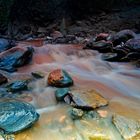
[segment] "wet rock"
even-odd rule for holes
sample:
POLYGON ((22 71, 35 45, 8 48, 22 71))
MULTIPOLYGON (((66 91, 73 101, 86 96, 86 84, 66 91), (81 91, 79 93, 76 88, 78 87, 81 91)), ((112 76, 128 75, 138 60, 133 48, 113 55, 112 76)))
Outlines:
POLYGON ((28 82, 26 80, 22 80, 20 81, 15 81, 7 85, 6 87, 9 92, 18 92, 23 90, 27 90, 28 88, 28 82))
POLYGON ((135 38, 136 35, 133 31, 129 30, 123 30, 115 34, 112 38, 113 39, 109 39, 113 42, 114 46, 121 44, 122 42, 126 43, 125 42, 132 38, 135 38))
POLYGON ((67 102, 68 100, 67 101, 65 97, 65 102, 77 108, 88 110, 90 110, 104 106, 108 105, 108 101, 97 92, 98 91, 92 90, 76 90, 72 91, 66 96, 69 97, 69 101, 71 102, 67 102))
POLYGON ((73 85, 73 81, 69 74, 64 70, 60 69, 57 69, 53 71, 49 74, 48 79, 48 85, 56 87, 68 87, 73 85))
POLYGON ((0 53, 7 50, 11 47, 9 41, 6 39, 0 38, 0 53))
POLYGON ((113 123, 116 127, 122 136, 125 140, 139 140, 139 138, 135 139, 134 138, 139 135, 140 135, 140 122, 138 121, 137 121, 123 117, 124 116, 114 115, 112 119, 113 123))
POLYGON ((119 58, 117 53, 105 53, 107 54, 103 54, 102 57, 103 60, 112 62, 117 61, 119 61, 120 57, 119 58))
POLYGON ((101 33, 97 35, 95 39, 95 41, 107 40, 107 39, 109 35, 110 34, 105 33, 101 33))
POLYGON ((20 67, 24 65, 29 63, 31 60, 33 53, 33 48, 29 47, 27 49, 23 48, 15 47, 7 51, 0 55, 0 69, 8 72, 13 72, 17 70, 17 67, 20 67))
POLYGON ((140 59, 140 53, 138 52, 130 52, 132 53, 128 53, 123 59, 125 59, 129 61, 134 61, 140 59))
POLYGON ((35 109, 32 105, 25 102, 14 100, 3 100, 5 101, 0 101, 0 126, 2 130, 3 130, 5 134, 9 134, 18 132, 30 127, 38 120, 39 116, 35 109))
POLYGON ((123 48, 113 48, 113 52, 116 53, 117 53, 118 57, 120 57, 121 58, 126 56, 129 52, 127 49, 123 48))
POLYGON ((8 82, 8 80, 4 75, 0 74, 0 85, 8 82))
POLYGON ((59 101, 64 101, 65 96, 69 93, 70 89, 68 88, 59 88, 61 89, 57 89, 55 93, 56 100, 59 101))
POLYGON ((80 119, 82 118, 84 114, 83 110, 75 108, 73 108, 70 113, 70 115, 73 120, 80 119))
POLYGON ((125 47, 131 50, 132 51, 140 52, 140 39, 132 39, 128 40, 125 44, 125 47))
POLYGON ((109 42, 102 40, 103 41, 94 42, 89 44, 89 43, 86 45, 85 50, 86 48, 89 49, 98 50, 99 52, 104 53, 108 52, 112 52, 112 44, 113 43, 109 42))
POLYGON ((30 73, 34 76, 34 77, 38 79, 43 78, 44 78, 44 74, 41 72, 37 71, 35 72, 30 73))

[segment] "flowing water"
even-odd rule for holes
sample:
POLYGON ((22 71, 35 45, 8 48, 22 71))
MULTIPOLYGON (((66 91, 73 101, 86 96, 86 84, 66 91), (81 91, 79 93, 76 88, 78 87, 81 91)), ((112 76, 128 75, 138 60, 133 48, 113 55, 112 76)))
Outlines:
MULTIPOLYGON (((16 140, 92 140, 92 135, 100 135, 109 137, 110 140, 123 140, 118 132, 110 122, 106 119, 102 119, 101 121, 97 121, 92 119, 85 119, 77 120, 73 121, 69 116, 69 111, 71 107, 65 104, 57 103, 54 94, 55 88, 47 86, 47 77, 50 72, 55 69, 60 68, 65 69, 72 77, 74 81, 74 86, 70 89, 94 89, 98 91, 103 96, 109 100, 109 106, 102 109, 108 111, 108 114, 116 113, 133 119, 140 120, 140 70, 136 68, 131 64, 127 63, 114 63, 106 62, 101 60, 101 54, 95 51, 89 50, 81 50, 82 46, 78 45, 45 45, 41 47, 35 47, 35 51, 33 60, 31 64, 23 67, 18 70, 18 72, 8 76, 12 79, 25 79, 31 77, 31 72, 36 71, 41 71, 46 75, 44 79, 39 80, 35 80, 29 85, 33 92, 28 92, 23 94, 23 99, 33 104, 41 115, 39 121, 31 128, 23 132, 16 135, 16 140)), ((24 46, 24 44, 20 44, 20 46, 24 46)))

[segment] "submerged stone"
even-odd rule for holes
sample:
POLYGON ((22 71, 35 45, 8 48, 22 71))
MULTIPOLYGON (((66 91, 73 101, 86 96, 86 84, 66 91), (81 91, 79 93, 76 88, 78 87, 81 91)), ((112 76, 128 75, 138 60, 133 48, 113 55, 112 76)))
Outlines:
POLYGON ((0 74, 0 85, 8 82, 8 80, 4 75, 0 74))
POLYGON ((71 117, 73 120, 80 119, 82 118, 84 114, 83 110, 75 108, 73 108, 70 113, 71 117))
POLYGON ((0 127, 4 132, 6 134, 10 134, 18 132, 30 127, 38 120, 39 116, 39 115, 36 111, 34 107, 30 104, 22 101, 14 100, 3 100, 5 101, 0 101, 0 127))
POLYGON ((70 89, 68 88, 61 88, 57 90, 56 89, 55 96, 57 101, 64 101, 65 96, 67 95, 70 89))
POLYGON ((16 71, 17 67, 20 67, 24 65, 29 63, 32 57, 33 53, 33 48, 29 47, 27 49, 23 48, 15 47, 7 51, 0 55, 0 69, 8 72, 12 72, 16 71))
POLYGON ((100 117, 105 118, 107 117, 108 113, 106 110, 98 110, 97 113, 98 113, 100 117))
POLYGON ((70 103, 65 100, 68 104, 70 104, 75 107, 78 108, 87 110, 91 110, 94 109, 108 105, 108 101, 97 92, 98 91, 92 90, 73 90, 75 91, 71 91, 68 96, 69 97, 70 103))
POLYGON ((139 138, 136 136, 140 135, 140 122, 138 121, 137 121, 130 119, 126 118, 123 116, 118 115, 114 115, 112 119, 113 124, 114 124, 122 136, 125 140, 139 140, 140 138, 139 136, 139 138))
POLYGON ((101 136, 103 135, 99 136, 91 136, 90 135, 89 140, 112 140, 106 136, 101 136))
POLYGON ((56 87, 68 87, 73 85, 73 81, 69 74, 64 70, 58 69, 53 71, 49 74, 48 79, 48 85, 56 87))
POLYGON ((9 92, 16 92, 24 90, 27 90, 28 88, 28 82, 26 80, 23 80, 19 81, 15 81, 7 85, 6 88, 7 88, 9 92))
POLYGON ((30 73, 36 78, 39 79, 40 78, 44 78, 44 74, 41 72, 38 71, 30 73))

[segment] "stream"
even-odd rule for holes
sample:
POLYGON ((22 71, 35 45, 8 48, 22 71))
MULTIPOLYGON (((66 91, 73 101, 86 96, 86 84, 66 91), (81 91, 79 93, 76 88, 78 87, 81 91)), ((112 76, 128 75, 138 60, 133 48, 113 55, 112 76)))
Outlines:
MULTIPOLYGON (((12 74, 8 74, 10 80, 17 79, 26 79, 31 77, 31 72, 37 71, 41 71, 45 74, 45 78, 37 80, 32 81, 29 85, 31 91, 27 91, 22 95, 22 99, 31 103, 36 107, 37 111, 41 115, 39 121, 31 128, 27 130, 15 135, 15 140, 94 140, 91 136, 97 136, 108 137, 102 140, 124 140, 111 122, 110 124, 110 114, 118 114, 136 120, 140 120, 140 70, 131 64, 130 63, 126 63, 108 62, 101 60, 101 54, 96 51, 88 50, 82 50, 82 45, 45 45, 41 47, 34 47, 35 51, 34 53, 33 60, 30 64, 18 69, 18 72, 12 74), (104 97, 109 100, 109 105, 100 109, 108 112, 108 118, 104 118, 100 120, 86 118, 78 120, 72 120, 69 115, 70 106, 63 103, 57 103, 54 93, 57 88, 49 87, 47 84, 47 79, 49 72, 59 68, 66 70, 70 74, 74 81, 74 86, 70 89, 92 89, 96 90, 104 97)), ((27 46, 23 43, 22 43, 18 46, 27 46)))

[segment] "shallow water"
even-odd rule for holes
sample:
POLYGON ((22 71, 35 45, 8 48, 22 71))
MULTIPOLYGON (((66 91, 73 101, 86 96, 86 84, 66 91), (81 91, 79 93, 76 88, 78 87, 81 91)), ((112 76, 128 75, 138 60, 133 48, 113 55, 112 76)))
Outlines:
MULTIPOLYGON (((109 106, 102 109, 108 111, 109 116, 113 113, 117 113, 124 116, 134 119, 140 120, 140 70, 136 68, 131 64, 127 63, 114 63, 106 62, 101 60, 101 54, 95 51, 89 50, 81 50, 82 46, 78 45, 45 45, 42 47, 35 47, 35 54, 32 63, 19 69, 17 73, 10 75, 11 80, 20 78, 25 79, 31 76, 31 72, 36 71, 42 71, 46 75, 44 79, 34 81, 29 85, 33 92, 28 92, 23 94, 24 98, 23 99, 33 104, 41 115, 40 120, 32 128, 25 131, 21 133, 16 135, 16 140, 89 140, 94 135, 100 136, 100 135, 108 137, 111 140, 123 140, 118 132, 110 122, 109 119, 103 119, 99 121, 91 119, 85 119, 73 121, 69 116, 70 106, 63 104, 58 104, 55 99, 54 92, 57 88, 52 88, 47 86, 47 77, 50 71, 59 68, 66 69, 64 70, 68 71, 74 80, 74 86, 70 89, 94 89, 100 92, 103 96, 109 100, 109 106)), ((24 46, 24 44, 21 45, 24 46)))

